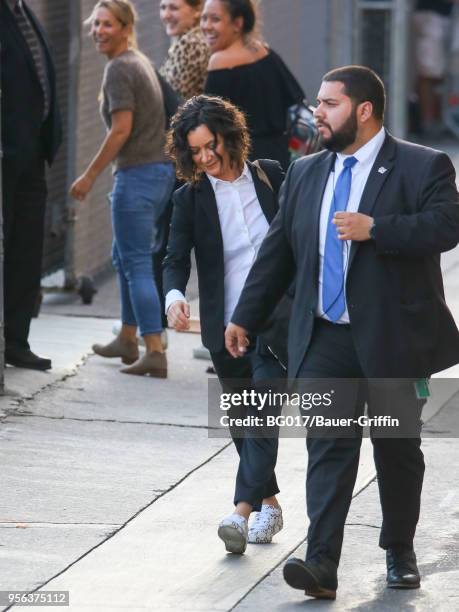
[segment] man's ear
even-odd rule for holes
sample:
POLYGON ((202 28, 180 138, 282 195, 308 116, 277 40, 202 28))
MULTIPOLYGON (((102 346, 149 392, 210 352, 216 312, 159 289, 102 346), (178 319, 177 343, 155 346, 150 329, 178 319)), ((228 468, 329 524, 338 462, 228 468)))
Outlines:
POLYGON ((373 114, 373 104, 369 101, 365 101, 358 105, 357 110, 357 117, 360 123, 365 123, 372 118, 373 114))

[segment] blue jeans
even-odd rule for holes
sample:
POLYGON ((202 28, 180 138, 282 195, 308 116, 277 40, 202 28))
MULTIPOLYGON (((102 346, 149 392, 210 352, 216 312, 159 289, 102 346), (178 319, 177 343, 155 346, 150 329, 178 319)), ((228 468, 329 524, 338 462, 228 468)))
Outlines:
POLYGON ((111 195, 112 213, 112 224, 114 237, 112 254, 113 264, 118 273, 121 299, 121 314, 122 324, 139 326, 141 336, 160 333, 162 329, 160 300, 153 276, 152 261, 152 252, 155 230, 155 223, 168 201, 175 182, 174 166, 170 163, 153 163, 119 170, 115 173, 113 191, 111 195))

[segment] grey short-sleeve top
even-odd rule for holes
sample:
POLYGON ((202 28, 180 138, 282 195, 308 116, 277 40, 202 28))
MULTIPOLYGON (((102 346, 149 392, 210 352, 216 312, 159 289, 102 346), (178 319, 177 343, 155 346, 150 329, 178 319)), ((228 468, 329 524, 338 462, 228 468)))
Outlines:
POLYGON ((150 163, 166 161, 164 150, 165 140, 165 116, 163 98, 161 88, 153 67, 151 63, 146 56, 134 50, 129 50, 108 62, 105 68, 102 86, 101 114, 108 130, 111 126, 111 114, 116 111, 123 110, 131 110, 133 114, 132 132, 114 162, 114 170, 150 163))

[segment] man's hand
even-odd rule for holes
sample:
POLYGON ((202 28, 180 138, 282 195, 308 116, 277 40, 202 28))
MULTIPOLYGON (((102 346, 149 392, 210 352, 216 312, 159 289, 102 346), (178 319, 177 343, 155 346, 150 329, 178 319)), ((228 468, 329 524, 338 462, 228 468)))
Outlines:
POLYGON ((343 212, 336 212, 332 222, 337 226, 339 240, 366 241, 370 239, 369 232, 374 220, 369 216, 361 213, 343 212))
POLYGON ((243 356, 247 350, 247 346, 249 345, 249 340, 247 336, 247 330, 233 323, 229 323, 225 332, 225 346, 229 353, 235 358, 243 356))
POLYGON ((73 198, 78 200, 83 201, 91 190, 93 186, 94 182, 87 174, 84 174, 75 180, 70 189, 70 194, 73 198))
POLYGON ((178 331, 185 331, 190 328, 190 324, 189 320, 190 316, 190 309, 189 304, 183 301, 178 300, 172 303, 169 307, 167 311, 168 326, 178 331))

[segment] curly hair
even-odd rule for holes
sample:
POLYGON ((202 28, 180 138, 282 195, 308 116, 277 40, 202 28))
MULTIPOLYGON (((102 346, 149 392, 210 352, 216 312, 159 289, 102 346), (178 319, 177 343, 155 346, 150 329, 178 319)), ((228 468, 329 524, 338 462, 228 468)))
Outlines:
POLYGON ((167 135, 166 153, 175 162, 177 175, 182 180, 194 183, 198 181, 202 175, 193 160, 187 138, 189 133, 203 124, 207 127, 217 141, 218 134, 222 137, 225 148, 229 155, 231 165, 235 165, 241 168, 248 157, 250 146, 250 139, 244 114, 235 106, 228 101, 218 97, 212 97, 205 95, 199 95, 191 98, 180 108, 171 120, 171 126, 167 135))

